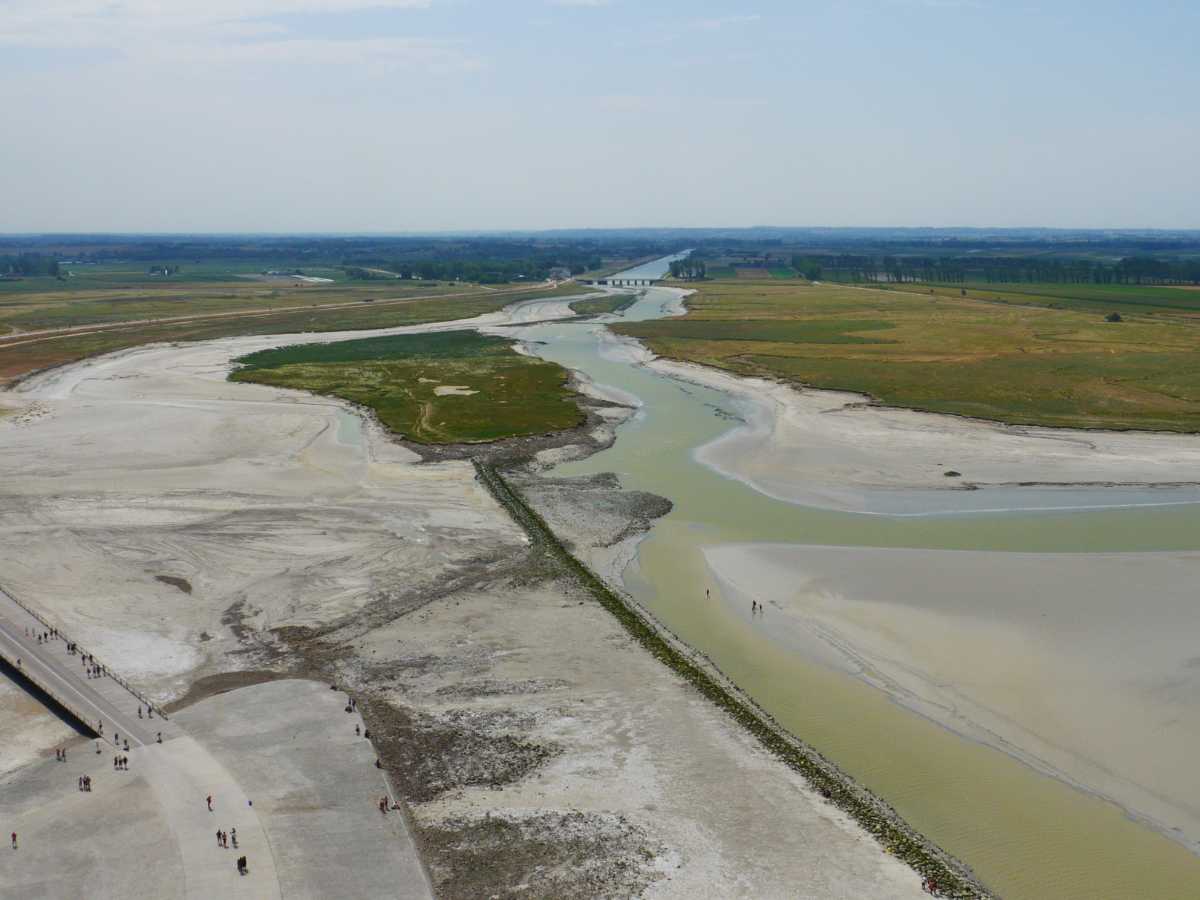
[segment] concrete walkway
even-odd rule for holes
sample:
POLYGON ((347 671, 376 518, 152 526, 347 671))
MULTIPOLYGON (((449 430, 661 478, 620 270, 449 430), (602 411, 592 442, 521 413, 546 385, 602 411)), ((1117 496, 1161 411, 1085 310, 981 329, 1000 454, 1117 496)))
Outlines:
POLYGON ((152 897, 179 900, 358 897, 432 898, 428 880, 401 813, 380 814, 376 803, 387 792, 370 743, 353 732, 359 716, 344 714, 345 699, 322 684, 297 679, 258 685, 212 697, 168 719, 137 717, 140 700, 112 677, 88 678, 78 655, 67 654, 67 640, 36 641, 47 626, 0 591, 0 653, 84 721, 103 732, 107 743, 79 738, 70 743, 66 763, 48 759, 8 774, 0 784, 0 833, 18 832, 20 848, 0 851, 0 900, 152 897), (218 846, 217 830, 238 836, 238 848, 218 846), (128 771, 113 767, 115 755, 129 756, 128 771), (245 854, 249 874, 239 875, 235 860, 245 854), (92 778, 92 791, 79 791, 80 775, 92 778))
POLYGON ((173 724, 150 712, 148 706, 110 675, 88 678, 83 656, 87 647, 74 654, 68 653, 68 640, 62 637, 39 643, 36 636, 47 630, 47 625, 29 612, 4 591, 0 589, 0 655, 94 731, 99 731, 105 741, 121 750, 127 740, 131 748, 155 743, 160 732, 164 741, 180 734, 173 724), (138 718, 139 707, 151 718, 138 718))

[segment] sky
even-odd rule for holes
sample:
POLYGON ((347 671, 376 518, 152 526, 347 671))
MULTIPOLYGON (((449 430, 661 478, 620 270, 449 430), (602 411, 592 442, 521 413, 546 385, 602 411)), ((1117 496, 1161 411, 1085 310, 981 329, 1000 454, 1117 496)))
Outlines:
POLYGON ((0 0, 0 232, 382 232, 656 226, 901 226, 1200 228, 1200 3, 1195 0, 783 0, 704 2, 675 0, 0 0))

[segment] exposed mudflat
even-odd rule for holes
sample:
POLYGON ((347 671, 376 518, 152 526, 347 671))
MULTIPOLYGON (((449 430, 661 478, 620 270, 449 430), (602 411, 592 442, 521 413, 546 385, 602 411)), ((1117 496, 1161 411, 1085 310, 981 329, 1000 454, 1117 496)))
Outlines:
MULTIPOLYGON (((611 616, 557 574, 483 488, 466 461, 424 462, 339 401, 224 380, 233 358, 266 346, 359 335, 304 335, 139 348, 28 378, 6 401, 25 410, 0 422, 0 581, 160 702, 199 697, 284 674, 317 677, 352 693, 398 794, 409 802, 414 834, 442 896, 887 897, 920 896, 919 878, 695 692, 631 641, 611 616)), ((548 483, 540 499, 566 522, 593 501, 603 512, 578 541, 624 546, 666 505, 645 495, 624 499, 609 481, 585 486, 583 505, 570 503, 561 484, 548 483)), ((41 713, 1 699, 5 747, 48 755, 61 736, 41 713)), ((564 300, 523 305, 510 320, 569 314, 564 300)), ((283 742, 244 750, 288 767, 290 750, 283 742)), ((623 412, 596 413, 594 441, 623 412)), ((239 729, 227 720, 219 739, 235 746, 239 729)))
MULTIPOLYGON (((652 370, 728 392, 738 403, 745 423, 696 451, 697 460, 770 496, 791 502, 846 511, 896 513, 919 506, 924 510, 965 508, 962 500, 924 498, 919 504, 906 503, 905 492, 1045 486, 1047 491, 1072 486, 1117 486, 1161 488, 1159 501, 1200 500, 1200 436, 1137 432, 1083 431, 1006 425, 979 420, 878 406, 857 394, 794 387, 761 379, 747 379, 692 364, 656 359, 648 363, 652 370)), ((983 497, 972 505, 983 510, 997 504, 983 497)), ((1063 505, 1076 502, 1061 492, 1063 505)), ((1055 501, 1042 499, 1037 505, 1052 506, 1055 501)))
POLYGON ((903 704, 966 736, 1013 754, 1035 768, 1118 803, 1134 817, 1200 851, 1200 782, 1193 775, 1196 748, 1200 746, 1200 661, 1193 636, 1200 631, 1200 610, 1193 587, 1200 572, 1199 553, 1052 554, 727 544, 706 549, 705 557, 727 600, 742 613, 754 599, 769 607, 771 641, 866 679, 903 704))

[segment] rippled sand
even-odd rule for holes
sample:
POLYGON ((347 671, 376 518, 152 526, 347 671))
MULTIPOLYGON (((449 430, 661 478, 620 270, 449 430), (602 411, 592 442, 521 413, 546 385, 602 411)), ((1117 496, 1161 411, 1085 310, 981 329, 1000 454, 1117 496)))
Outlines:
POLYGON ((753 598, 767 604, 771 639, 809 656, 859 675, 900 702, 966 736, 992 745, 1086 790, 1112 799, 1138 818, 1196 850, 1200 850, 1200 783, 1194 764, 1200 753, 1200 606, 1196 599, 1200 553, 1046 554, 729 544, 706 549, 705 557, 730 602, 748 606, 753 598))

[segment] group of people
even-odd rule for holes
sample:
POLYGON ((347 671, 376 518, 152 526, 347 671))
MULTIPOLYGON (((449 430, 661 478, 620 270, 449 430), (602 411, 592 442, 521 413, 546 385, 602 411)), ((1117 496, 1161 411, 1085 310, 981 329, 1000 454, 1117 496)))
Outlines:
POLYGON ((92 789, 91 784, 91 777, 87 775, 83 775, 78 777, 78 790, 85 792, 91 792, 92 789))
POLYGON ((66 761, 66 748, 57 748, 55 752, 56 752, 56 760, 62 762, 66 761))
MULTIPOLYGON (((233 827, 227 832, 221 829, 216 830, 217 847, 225 849, 229 848, 238 849, 237 828, 233 827)), ((247 857, 243 855, 236 860, 236 867, 239 875, 247 875, 247 857)), ((209 812, 214 811, 213 797, 209 794, 206 798, 206 805, 209 812)), ((247 802, 252 806, 252 801, 247 802)))
POLYGON ((129 759, 128 756, 118 755, 114 757, 114 770, 128 770, 128 763, 129 759))

